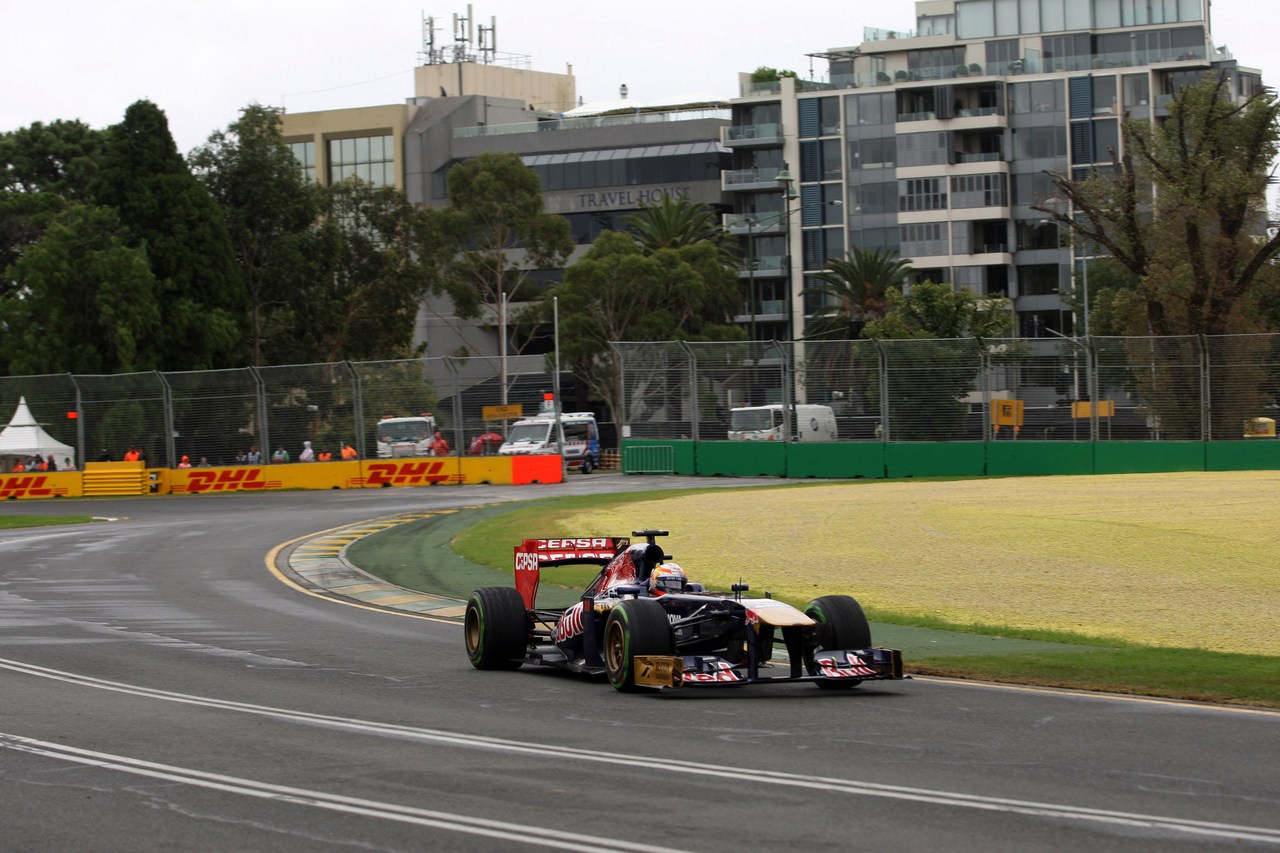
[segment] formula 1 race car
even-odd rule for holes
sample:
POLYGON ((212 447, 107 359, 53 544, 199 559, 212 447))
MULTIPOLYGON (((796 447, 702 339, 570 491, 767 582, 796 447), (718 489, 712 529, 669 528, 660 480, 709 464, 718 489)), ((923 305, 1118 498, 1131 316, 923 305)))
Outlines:
POLYGON ((748 584, 733 584, 729 594, 709 592, 690 580, 655 541, 668 531, 644 530, 631 534, 646 540, 633 545, 628 537, 528 539, 515 548, 515 587, 490 587, 474 590, 466 606, 464 631, 467 655, 477 670, 514 669, 529 663, 595 675, 605 674, 616 689, 627 692, 648 688, 809 681, 823 688, 850 688, 865 680, 902 679, 902 657, 898 650, 871 647, 870 628, 859 604, 850 596, 830 595, 812 600, 803 611, 769 597, 747 599, 748 584), (600 565, 601 571, 575 604, 563 609, 539 609, 534 606, 542 568, 575 564, 600 565), (788 661, 774 663, 779 637, 788 661))

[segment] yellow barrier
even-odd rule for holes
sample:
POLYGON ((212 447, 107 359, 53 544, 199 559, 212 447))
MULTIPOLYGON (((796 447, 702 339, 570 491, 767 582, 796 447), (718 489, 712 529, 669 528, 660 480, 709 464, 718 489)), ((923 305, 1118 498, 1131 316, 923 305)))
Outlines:
POLYGON ((42 473, 38 472, 0 474, 0 500, 60 497, 80 497, 83 493, 82 475, 75 471, 42 473))
MULTIPOLYGON (((0 475, 0 499, 22 499, 88 495, 187 494, 294 489, 342 489, 477 484, 514 484, 512 457, 423 457, 425 458, 173 469, 145 469, 142 463, 90 463, 86 472, 29 473, 0 475)), ((544 462, 552 457, 538 458, 544 462)))

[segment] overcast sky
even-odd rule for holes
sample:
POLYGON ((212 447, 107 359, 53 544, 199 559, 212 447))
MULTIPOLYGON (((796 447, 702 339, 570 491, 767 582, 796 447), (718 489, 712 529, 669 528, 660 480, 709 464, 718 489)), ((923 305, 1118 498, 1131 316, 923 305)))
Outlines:
MULTIPOLYGON (((129 104, 145 97, 164 109, 179 148, 184 154, 236 119, 242 106, 257 102, 297 112, 401 102, 413 95, 412 69, 421 62, 424 14, 436 18, 438 46, 452 45, 452 15, 467 13, 464 0, 252 0, 65 0, 59 4, 9 3, 3 15, 5 35, 0 53, 0 132, 58 119, 79 119, 98 129, 118 122, 129 104)), ((735 98, 738 73, 764 65, 793 70, 823 80, 827 64, 805 54, 860 43, 864 26, 905 30, 914 28, 913 0, 712 0, 619 2, 575 0, 473 0, 472 9, 477 25, 497 18, 497 47, 500 52, 528 55, 532 70, 563 73, 572 64, 579 95, 589 102, 616 98, 620 84, 627 84, 631 99, 648 100, 699 92, 735 98)), ((1216 44, 1229 46, 1241 63, 1262 69, 1267 84, 1280 84, 1280 45, 1269 17, 1276 0, 1215 0, 1212 27, 1216 44)))

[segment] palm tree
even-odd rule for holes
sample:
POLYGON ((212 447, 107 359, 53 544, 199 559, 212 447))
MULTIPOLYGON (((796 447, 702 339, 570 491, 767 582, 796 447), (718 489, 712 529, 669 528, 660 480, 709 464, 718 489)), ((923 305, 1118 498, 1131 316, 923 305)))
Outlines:
POLYGON ((676 200, 667 194, 659 203, 643 204, 640 212, 623 218, 622 222, 630 228, 634 238, 644 249, 647 255, 662 249, 684 247, 708 241, 721 250, 731 251, 732 245, 727 233, 718 222, 713 211, 705 205, 685 200, 676 200))
POLYGON ((867 322, 884 316, 889 307, 888 293, 892 290, 901 291, 911 271, 910 261, 898 258, 893 250, 880 247, 875 249, 851 248, 846 259, 828 261, 827 269, 812 276, 820 282, 804 290, 805 295, 822 295, 828 303, 812 315, 806 337, 857 338, 867 322))

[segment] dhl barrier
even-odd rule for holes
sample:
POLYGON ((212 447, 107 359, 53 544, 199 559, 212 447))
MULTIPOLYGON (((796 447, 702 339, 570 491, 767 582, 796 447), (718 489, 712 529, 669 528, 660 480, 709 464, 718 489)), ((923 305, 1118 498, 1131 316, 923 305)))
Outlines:
POLYGON ((172 469, 144 469, 142 463, 90 463, 83 472, 0 474, 0 499, 22 499, 103 495, 170 494, 209 494, 222 492, 408 487, 480 484, 526 485, 562 482, 561 458, 557 456, 528 456, 524 457, 452 457, 172 469))

